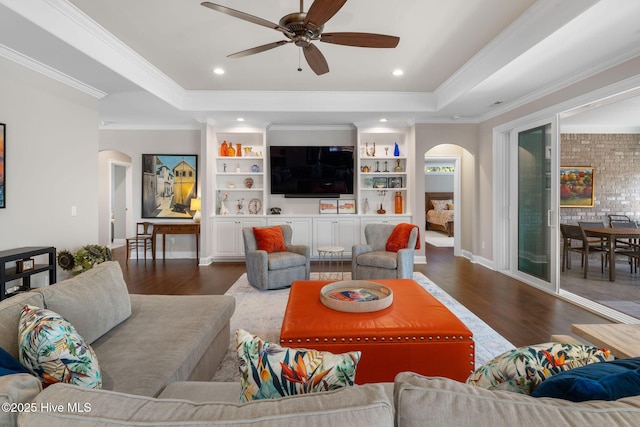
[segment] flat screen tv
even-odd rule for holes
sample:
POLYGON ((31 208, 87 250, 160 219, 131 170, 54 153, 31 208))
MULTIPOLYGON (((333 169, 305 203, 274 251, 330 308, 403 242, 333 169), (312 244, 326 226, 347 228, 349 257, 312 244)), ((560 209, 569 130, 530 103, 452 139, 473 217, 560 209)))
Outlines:
POLYGON ((271 194, 282 194, 286 197, 337 197, 342 194, 353 194, 354 182, 354 146, 270 146, 271 194))

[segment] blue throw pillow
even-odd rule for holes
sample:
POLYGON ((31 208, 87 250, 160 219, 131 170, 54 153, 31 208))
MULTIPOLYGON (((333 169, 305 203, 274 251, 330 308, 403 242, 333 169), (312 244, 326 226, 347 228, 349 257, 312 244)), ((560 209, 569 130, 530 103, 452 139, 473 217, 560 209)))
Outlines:
POLYGON ((631 396, 640 395, 640 357, 621 359, 612 361, 595 363, 563 372, 546 379, 530 394, 535 397, 553 397, 578 402, 590 400, 605 400, 610 401, 631 396))
POLYGON ((0 376, 9 375, 19 373, 30 373, 25 367, 21 365, 19 361, 12 356, 6 351, 0 347, 0 376))

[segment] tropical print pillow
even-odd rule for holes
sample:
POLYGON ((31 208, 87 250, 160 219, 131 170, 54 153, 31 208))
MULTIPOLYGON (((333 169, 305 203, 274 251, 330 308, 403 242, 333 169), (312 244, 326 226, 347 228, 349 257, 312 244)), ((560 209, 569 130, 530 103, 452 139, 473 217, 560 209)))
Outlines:
POLYGON ((280 398, 280 397, 326 391, 354 385, 357 364, 361 355, 359 351, 337 354, 309 349, 297 349, 282 347, 275 343, 266 342, 242 329, 238 329, 236 333, 239 368, 241 375, 241 389, 240 402, 248 402, 254 400, 280 398))
POLYGON ((23 308, 20 319, 18 335, 19 345, 19 357, 21 364, 41 379, 44 387, 59 382, 69 383, 87 388, 102 389, 102 378, 96 355, 90 346, 77 332, 73 325, 53 311, 27 305, 23 308))
POLYGON ((593 363, 606 361, 610 355, 609 350, 597 348, 592 346, 553 342, 517 348, 498 356, 479 368, 467 378, 467 383, 491 390, 506 390, 528 395, 545 379, 563 371, 593 363))

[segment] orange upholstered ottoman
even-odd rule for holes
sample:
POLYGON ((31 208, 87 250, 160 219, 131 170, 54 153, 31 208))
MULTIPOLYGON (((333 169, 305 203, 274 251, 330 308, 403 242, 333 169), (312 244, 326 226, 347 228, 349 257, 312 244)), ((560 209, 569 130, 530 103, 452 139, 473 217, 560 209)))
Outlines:
POLYGON ((336 353, 359 350, 363 353, 356 372, 356 383, 361 384, 375 382, 393 381, 398 372, 409 371, 431 376, 441 376, 464 381, 474 369, 475 349, 471 331, 451 312, 417 283, 410 279, 390 279, 386 280, 371 280, 389 286, 393 291, 393 302, 391 306, 380 311, 367 313, 349 313, 337 311, 324 306, 319 297, 321 288, 332 281, 296 281, 292 285, 282 325, 280 338, 282 346, 309 348, 336 353))

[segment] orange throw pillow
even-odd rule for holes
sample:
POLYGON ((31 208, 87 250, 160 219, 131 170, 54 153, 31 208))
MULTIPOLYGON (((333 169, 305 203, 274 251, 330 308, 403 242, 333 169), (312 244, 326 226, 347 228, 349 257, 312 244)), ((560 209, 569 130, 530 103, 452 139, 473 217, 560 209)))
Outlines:
POLYGON ((280 226, 273 227, 262 228, 254 227, 253 230, 258 249, 263 250, 269 253, 273 252, 286 251, 282 230, 280 226))
MULTIPOLYGON (((414 227, 417 228, 415 224, 401 223, 395 226, 386 243, 386 251, 392 252, 396 252, 401 249, 407 248, 408 241, 410 234, 414 227)), ((420 249, 420 244, 419 229, 418 232, 418 237, 416 243, 415 249, 420 249)))

